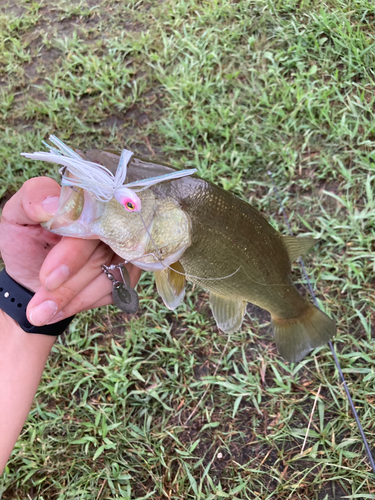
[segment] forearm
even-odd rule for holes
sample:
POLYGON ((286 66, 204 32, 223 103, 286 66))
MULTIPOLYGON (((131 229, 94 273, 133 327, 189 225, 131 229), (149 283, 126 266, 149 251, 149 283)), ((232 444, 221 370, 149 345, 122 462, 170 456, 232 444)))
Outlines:
POLYGON ((28 334, 21 329, 16 322, 0 310, 0 444, 0 475, 4 468, 15 443, 21 431, 30 409, 49 353, 55 340, 55 336, 50 336, 35 334, 28 334))

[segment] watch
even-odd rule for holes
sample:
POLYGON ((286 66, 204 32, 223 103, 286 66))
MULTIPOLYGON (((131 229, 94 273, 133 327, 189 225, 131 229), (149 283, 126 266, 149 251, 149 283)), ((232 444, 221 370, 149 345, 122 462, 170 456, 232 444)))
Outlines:
POLYGON ((26 314, 26 309, 28 304, 35 293, 21 285, 8 275, 5 269, 0 272, 0 309, 17 322, 22 329, 28 333, 42 334, 46 335, 57 336, 63 333, 74 317, 74 316, 64 319, 57 323, 41 326, 33 326, 28 320, 26 314))

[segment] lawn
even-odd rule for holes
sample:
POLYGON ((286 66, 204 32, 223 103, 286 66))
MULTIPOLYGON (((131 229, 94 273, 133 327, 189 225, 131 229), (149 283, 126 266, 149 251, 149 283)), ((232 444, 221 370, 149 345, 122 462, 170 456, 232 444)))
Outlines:
MULTIPOLYGON (((267 171, 272 171, 295 234, 319 236, 320 242, 304 259, 321 307, 336 321, 339 330, 333 342, 371 448, 375 445, 374 260, 375 214, 375 116, 375 7, 371 0, 268 0, 60 1, 3 0, 0 15, 0 185, 1 207, 28 177, 47 174, 59 179, 56 166, 27 161, 19 153, 41 150, 41 141, 53 133, 73 147, 129 148, 142 156, 165 161, 179 168, 197 168, 199 175, 229 189, 256 207, 283 235, 288 232, 267 171)), ((151 273, 145 273, 138 287, 141 307, 138 314, 127 318, 112 306, 76 316, 68 333, 56 342, 30 414, 0 483, 1 500, 113 500, 267 499, 288 500, 375 499, 375 481, 328 346, 316 350, 297 365, 287 364, 276 351, 267 313, 251 305, 241 331, 228 337, 218 330, 211 315, 205 290, 188 286, 185 302, 175 312, 166 309, 157 293, 151 273), (303 448, 310 418, 312 423, 303 448)), ((305 280, 297 264, 292 271, 301 292, 305 294, 305 280)))

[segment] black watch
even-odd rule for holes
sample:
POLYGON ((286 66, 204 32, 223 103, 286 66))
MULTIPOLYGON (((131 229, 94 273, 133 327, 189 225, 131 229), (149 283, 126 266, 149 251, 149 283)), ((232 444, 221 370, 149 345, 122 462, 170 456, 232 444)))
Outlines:
POLYGON ((15 281, 8 274, 5 269, 0 272, 0 309, 4 311, 7 315, 14 319, 25 332, 30 333, 41 334, 53 336, 57 336, 63 333, 74 317, 72 316, 54 324, 39 326, 35 326, 30 323, 26 316, 26 308, 31 299, 35 294, 15 281))

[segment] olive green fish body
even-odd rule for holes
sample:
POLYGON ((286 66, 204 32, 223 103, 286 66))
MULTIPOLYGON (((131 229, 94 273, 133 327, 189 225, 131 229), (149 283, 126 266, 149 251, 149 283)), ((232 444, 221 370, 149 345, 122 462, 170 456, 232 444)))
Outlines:
POLYGON ((181 200, 181 205, 191 218, 192 224, 192 243, 180 259, 189 280, 202 286, 212 292, 256 304, 274 314, 283 317, 291 317, 295 315, 296 307, 301 307, 305 302, 295 288, 290 279, 291 261, 282 236, 267 222, 261 214, 250 205, 229 192, 225 191, 210 183, 200 180, 193 193, 185 194, 181 200))
MULTIPOLYGON (((232 194, 196 176, 190 176, 151 186, 137 193, 142 203, 141 215, 127 212, 114 198, 107 203, 94 200, 90 193, 70 190, 64 186, 61 197, 65 199, 54 218, 47 224, 48 228, 60 234, 99 238, 108 244, 118 255, 146 270, 154 270, 158 290, 167 306, 173 309, 183 300, 185 278, 210 291, 210 302, 216 322, 223 331, 230 333, 241 326, 248 301, 270 311, 277 345, 282 355, 290 361, 298 361, 312 349, 326 343, 335 334, 336 328, 331 319, 301 296, 291 281, 290 274, 292 262, 315 242, 310 238, 296 238, 280 235, 255 208, 232 194)), ((128 164, 127 183, 172 172, 174 168, 133 157, 128 164)), ((109 152, 93 150, 86 153, 85 159, 100 163, 116 173, 119 156, 109 152)))

